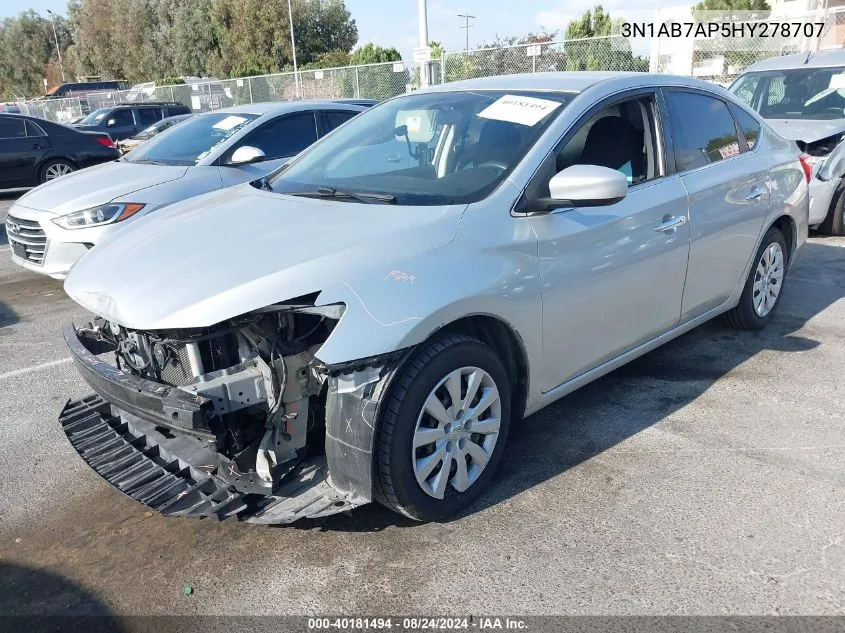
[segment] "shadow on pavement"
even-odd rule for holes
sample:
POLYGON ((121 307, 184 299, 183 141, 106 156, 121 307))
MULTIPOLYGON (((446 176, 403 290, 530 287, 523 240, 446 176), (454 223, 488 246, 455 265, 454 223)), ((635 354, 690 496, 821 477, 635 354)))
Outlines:
POLYGON ((118 633, 124 630, 107 606, 89 592, 67 579, 52 572, 0 562, 0 629, 11 631, 44 632, 58 631, 80 633, 107 631, 118 633))
MULTIPOLYGON (((635 360, 554 403, 523 421, 512 424, 507 446, 497 473, 486 491, 466 514, 491 506, 531 488, 591 458, 659 422, 698 398, 723 376, 763 350, 787 353, 808 351, 818 346, 819 342, 796 334, 808 320, 845 296, 845 253, 841 247, 816 243, 806 243, 787 280, 781 304, 766 329, 756 332, 733 330, 720 319, 716 319, 635 360)), ((418 525, 374 503, 355 510, 350 515, 339 515, 319 521, 299 521, 294 527, 340 531, 378 531, 390 526, 418 525)))
POLYGON ((17 323, 19 319, 16 311, 2 301, 0 301, 0 328, 2 328, 17 323))

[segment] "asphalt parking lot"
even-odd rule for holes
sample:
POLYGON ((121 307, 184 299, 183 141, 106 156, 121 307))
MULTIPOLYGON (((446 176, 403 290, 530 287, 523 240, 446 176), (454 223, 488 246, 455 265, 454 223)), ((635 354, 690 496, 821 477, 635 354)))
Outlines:
MULTIPOLYGON (((58 331, 64 321, 85 318, 85 313, 64 295, 61 283, 22 270, 12 264, 4 230, 0 230, 0 614, 60 613, 179 614, 331 613, 342 614, 845 614, 845 342, 845 238, 812 237, 791 272, 779 311, 768 329, 760 333, 735 332, 718 322, 707 324, 518 424, 494 484, 466 516, 445 524, 414 525, 375 504, 325 520, 275 528, 160 517, 112 489, 79 459, 57 427, 56 417, 65 400, 88 393, 69 361, 58 331)), ((0 194, 0 222, 15 197, 0 194)))

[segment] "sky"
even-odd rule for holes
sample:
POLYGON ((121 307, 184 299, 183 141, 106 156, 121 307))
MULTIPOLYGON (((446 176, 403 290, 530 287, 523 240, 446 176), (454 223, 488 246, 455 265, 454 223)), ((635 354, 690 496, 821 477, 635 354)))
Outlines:
MULTIPOLYGON (((485 42, 492 42, 496 37, 521 36, 530 32, 563 30, 570 19, 576 18, 600 0, 574 0, 566 2, 559 0, 428 0, 428 39, 441 41, 449 51, 463 50, 465 46, 465 31, 460 27, 464 21, 457 14, 474 14, 469 34, 470 48, 474 48, 485 42)), ((359 44, 373 42, 382 46, 392 46, 398 49, 405 60, 411 60, 413 48, 418 45, 417 0, 345 0, 347 7, 359 28, 359 44)), ((48 8, 58 14, 66 13, 67 0, 0 0, 0 18, 15 15, 30 8, 44 15, 48 8)), ((647 20, 652 10, 661 6, 660 0, 640 0, 636 5, 636 12, 630 9, 631 3, 624 0, 604 0, 600 3, 615 17, 626 17, 630 19, 647 20)))

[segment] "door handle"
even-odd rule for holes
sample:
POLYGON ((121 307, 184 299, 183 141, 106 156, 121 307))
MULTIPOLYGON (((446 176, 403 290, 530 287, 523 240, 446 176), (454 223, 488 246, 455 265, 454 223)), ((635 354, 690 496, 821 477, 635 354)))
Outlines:
POLYGON ((764 188, 759 187, 752 190, 746 197, 746 201, 755 201, 760 199, 767 195, 768 191, 764 188))
POLYGON ((686 216, 674 216, 665 220, 660 224, 653 229, 658 232, 665 232, 672 231, 685 224, 686 222, 686 216))
POLYGON ((45 147, 43 145, 39 144, 34 144, 30 147, 33 149, 39 150, 40 149, 45 149, 45 147))

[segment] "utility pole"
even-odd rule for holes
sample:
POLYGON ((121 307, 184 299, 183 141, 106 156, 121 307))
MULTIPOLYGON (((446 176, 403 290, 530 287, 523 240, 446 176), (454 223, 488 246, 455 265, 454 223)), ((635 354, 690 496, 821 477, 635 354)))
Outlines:
MULTIPOLYGON (((426 0, 418 0, 418 16, 419 38, 419 47, 422 48, 428 47, 427 16, 427 11, 426 0)), ((430 85, 430 65, 427 61, 420 64, 421 74, 421 87, 426 87, 430 85)))
POLYGON ((60 66, 62 80, 63 84, 66 81, 62 58, 58 41, 53 12, 48 9, 46 10, 50 17, 53 31, 54 35, 54 39, 56 47, 58 59, 60 66))
POLYGON ((294 32, 292 12, 291 4, 291 0, 288 0, 290 30, 291 41, 295 83, 296 93, 297 98, 301 98, 299 78, 297 70, 297 63, 296 56, 294 32))
POLYGON ((459 27, 465 30, 466 34, 466 45, 465 50, 469 51, 469 30, 473 25, 470 24, 470 19, 475 19, 477 16, 466 14, 458 14, 458 18, 463 18, 465 23, 464 25, 459 27))

